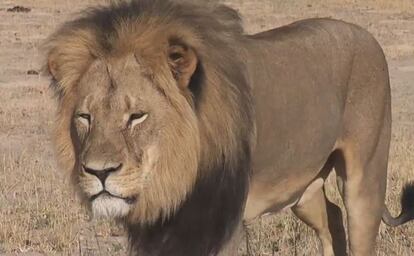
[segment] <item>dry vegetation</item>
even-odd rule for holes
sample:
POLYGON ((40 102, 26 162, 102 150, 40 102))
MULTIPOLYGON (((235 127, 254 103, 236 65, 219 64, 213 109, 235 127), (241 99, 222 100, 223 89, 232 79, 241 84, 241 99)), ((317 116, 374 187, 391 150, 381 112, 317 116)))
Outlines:
MULTIPOLYGON (((56 0, 1 0, 0 5, 0 255, 29 254, 37 253, 41 255, 125 255, 125 245, 122 230, 103 221, 90 221, 86 211, 81 208, 69 188, 64 175, 59 172, 54 161, 50 138, 50 129, 53 124, 54 103, 47 88, 48 80, 37 74, 42 59, 37 47, 63 21, 85 6, 105 2, 97 0, 76 0, 72 1, 56 0), (6 11, 15 6, 30 8, 19 12, 6 11)), ((387 202, 394 214, 399 211, 398 195, 403 184, 414 177, 414 43, 414 2, 410 0, 316 0, 264 0, 260 1, 246 0, 226 0, 225 2, 240 10, 244 16, 247 30, 252 33, 307 17, 334 17, 359 24, 373 33, 384 47, 390 63, 393 99, 393 136, 389 168, 389 177, 387 202)), ((249 229, 250 246, 254 255, 316 255, 319 246, 313 231, 295 219, 289 211, 271 217, 264 217, 249 229)), ((378 255, 414 255, 414 224, 409 224, 400 228, 392 229, 382 226, 378 242, 378 255)), ((335 187, 330 187, 328 191, 332 200, 340 202, 335 187)))

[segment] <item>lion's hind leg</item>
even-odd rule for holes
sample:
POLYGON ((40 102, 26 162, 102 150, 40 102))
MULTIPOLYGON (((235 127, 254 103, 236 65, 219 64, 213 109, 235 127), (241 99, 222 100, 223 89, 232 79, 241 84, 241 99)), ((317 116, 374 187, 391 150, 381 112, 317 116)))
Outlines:
POLYGON ((349 248, 350 254, 356 256, 362 256, 375 255, 375 243, 385 204, 384 205, 386 186, 386 174, 388 154, 388 148, 382 145, 382 138, 376 149, 368 161, 364 161, 358 145, 349 145, 342 150, 342 159, 334 166, 343 183, 343 196, 345 207, 347 212, 348 226, 349 248))
POLYGON ((336 205, 328 200, 327 198, 322 184, 316 191, 312 191, 312 195, 306 194, 310 191, 306 191, 299 202, 292 209, 293 213, 306 224, 315 230, 321 242, 324 256, 339 256, 346 255, 346 236, 342 218, 342 214, 340 208, 336 205))

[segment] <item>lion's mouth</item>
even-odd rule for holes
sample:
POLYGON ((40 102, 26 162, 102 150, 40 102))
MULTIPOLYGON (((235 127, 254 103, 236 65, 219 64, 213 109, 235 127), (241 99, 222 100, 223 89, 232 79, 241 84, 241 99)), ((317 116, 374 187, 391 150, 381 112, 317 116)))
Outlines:
POLYGON ((99 197, 103 196, 116 198, 124 200, 127 204, 134 204, 136 202, 137 198, 136 196, 125 197, 121 197, 116 195, 114 195, 109 192, 105 190, 103 190, 97 194, 94 195, 90 197, 90 201, 92 202, 93 201, 99 197))

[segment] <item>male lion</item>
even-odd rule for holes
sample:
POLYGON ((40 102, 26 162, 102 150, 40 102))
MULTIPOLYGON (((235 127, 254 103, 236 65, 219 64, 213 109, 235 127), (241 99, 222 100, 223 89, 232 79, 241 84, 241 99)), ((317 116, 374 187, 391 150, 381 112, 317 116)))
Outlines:
POLYGON ((254 35, 245 35, 237 11, 224 6, 211 4, 202 6, 165 0, 132 0, 87 11, 82 17, 66 24, 51 37, 47 45, 47 66, 59 103, 56 136, 57 153, 61 165, 72 173, 74 184, 95 215, 102 215, 125 221, 129 233, 131 253, 135 255, 235 255, 242 222, 288 207, 302 220, 316 230, 322 243, 324 255, 346 255, 345 237, 340 209, 326 198, 323 187, 325 179, 335 166, 338 183, 348 214, 349 249, 353 255, 372 255, 382 214, 386 223, 399 225, 413 218, 413 208, 409 201, 411 186, 406 189, 403 198, 403 211, 399 218, 391 218, 384 204, 391 122, 389 77, 385 57, 376 40, 367 32, 357 26, 329 19, 310 19, 254 35))

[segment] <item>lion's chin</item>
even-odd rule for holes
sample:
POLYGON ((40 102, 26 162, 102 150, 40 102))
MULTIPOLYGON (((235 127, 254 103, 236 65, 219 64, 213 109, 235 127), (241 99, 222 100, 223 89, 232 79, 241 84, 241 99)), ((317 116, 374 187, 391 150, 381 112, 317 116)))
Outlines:
POLYGON ((102 195, 92 201, 91 206, 93 214, 94 217, 115 218, 121 218, 127 216, 132 206, 123 199, 114 197, 107 195, 102 195))

